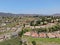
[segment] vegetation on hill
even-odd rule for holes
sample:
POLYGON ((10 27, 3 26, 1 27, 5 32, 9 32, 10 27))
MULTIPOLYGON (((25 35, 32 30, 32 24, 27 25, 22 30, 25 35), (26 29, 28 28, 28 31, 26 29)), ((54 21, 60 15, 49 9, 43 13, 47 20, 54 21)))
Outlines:
MULTIPOLYGON (((31 31, 36 32, 37 32, 37 34, 41 33, 42 32, 46 33, 46 32, 50 33, 48 32, 60 31, 60 17, 58 16, 13 16, 15 17, 11 16, 10 17, 8 16, 1 16, 0 23, 0 30, 2 33, 3 35, 3 32, 6 33, 13 32, 17 31, 18 29, 17 28, 23 27, 21 28, 23 29, 19 32, 17 37, 15 38, 14 36, 12 39, 3 41, 4 42, 0 42, 0 45, 22 45, 20 44, 29 45, 50 45, 48 44, 53 45, 53 44, 56 45, 60 45, 60 40, 59 42, 60 39, 58 38, 35 38, 22 35, 26 32, 33 32, 31 31), (51 27, 46 28, 48 27, 45 28, 35 28, 33 29, 29 27, 27 28, 24 27, 28 24, 30 26, 34 26, 32 27, 39 26, 43 26, 48 24, 48 23, 52 23, 57 24, 51 27), (10 29, 8 32, 7 28, 11 28, 10 29), (16 29, 15 31, 14 31, 15 27, 16 29), (1 25, 4 24, 3 26, 1 25), (12 29, 13 27, 13 31, 12 29), (2 29, 3 31, 1 31, 2 29)), ((51 25, 49 25, 49 26, 50 26, 51 25)), ((19 29, 19 30, 20 30, 21 29, 19 29)))

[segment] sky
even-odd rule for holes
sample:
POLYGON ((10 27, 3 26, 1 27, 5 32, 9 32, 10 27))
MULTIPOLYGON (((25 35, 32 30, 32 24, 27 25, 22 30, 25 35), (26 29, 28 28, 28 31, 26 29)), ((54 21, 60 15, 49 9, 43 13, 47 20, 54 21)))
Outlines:
POLYGON ((60 0, 0 0, 0 12, 12 13, 23 14, 49 14, 60 13, 60 0))

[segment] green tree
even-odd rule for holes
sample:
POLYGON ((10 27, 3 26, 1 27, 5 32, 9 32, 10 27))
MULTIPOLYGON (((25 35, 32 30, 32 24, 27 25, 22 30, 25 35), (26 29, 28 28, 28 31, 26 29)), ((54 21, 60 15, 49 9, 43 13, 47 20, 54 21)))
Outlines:
POLYGON ((21 37, 22 37, 24 32, 22 31, 24 30, 21 31, 17 34, 21 37))
POLYGON ((7 45, 11 45, 9 42, 7 45))
POLYGON ((21 45, 23 44, 21 40, 20 41, 19 40, 20 44, 21 45))
POLYGON ((36 45, 36 42, 34 41, 31 42, 33 43, 31 44, 36 45))

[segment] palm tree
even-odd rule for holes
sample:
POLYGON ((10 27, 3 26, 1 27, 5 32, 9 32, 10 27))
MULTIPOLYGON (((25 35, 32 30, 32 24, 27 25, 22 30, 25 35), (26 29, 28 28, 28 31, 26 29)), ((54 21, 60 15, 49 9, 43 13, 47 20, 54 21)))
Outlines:
POLYGON ((35 29, 36 23, 37 20, 35 20, 33 24, 34 25, 34 29, 35 29))

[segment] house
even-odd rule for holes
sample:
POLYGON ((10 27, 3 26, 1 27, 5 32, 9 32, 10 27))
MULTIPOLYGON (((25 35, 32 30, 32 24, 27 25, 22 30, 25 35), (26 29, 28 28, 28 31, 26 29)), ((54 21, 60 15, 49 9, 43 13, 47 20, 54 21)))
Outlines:
POLYGON ((31 34, 30 32, 27 32, 23 35, 28 36, 32 35, 31 34))
POLYGON ((5 36, 4 38, 4 35, 0 35, 0 42, 4 40, 5 36))
POLYGON ((60 38, 60 34, 58 33, 53 33, 53 36, 54 34, 56 38, 60 38))
POLYGON ((55 35, 56 38, 60 38, 60 31, 56 31, 52 34, 55 35))
POLYGON ((1 26, 6 26, 6 23, 2 23, 1 26))
POLYGON ((29 24, 25 24, 25 28, 27 28, 31 26, 29 24))
POLYGON ((12 27, 11 31, 16 31, 18 29, 16 27, 12 27))
POLYGON ((60 34, 57 34, 58 37, 56 38, 60 38, 60 34))
POLYGON ((7 30, 4 28, 0 28, 0 32, 3 32, 7 30))
POLYGON ((59 36, 59 34, 54 33, 54 34, 56 37, 57 39, 59 36))
POLYGON ((32 32, 31 35, 33 37, 38 37, 38 34, 36 32, 32 32))
POLYGON ((18 33, 14 32, 12 33, 11 34, 12 37, 17 37, 18 35, 18 33))
POLYGON ((31 29, 34 29, 34 26, 30 26, 31 29))
POLYGON ((11 39, 11 35, 5 35, 5 39, 4 37, 5 40, 10 39, 11 39))
POLYGON ((7 27, 7 31, 8 31, 12 28, 9 27, 7 27))
POLYGON ((47 37, 50 38, 56 38, 54 37, 56 36, 51 33, 47 33, 47 37))
POLYGON ((46 33, 39 33, 39 37, 42 38, 46 38, 46 33))

